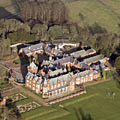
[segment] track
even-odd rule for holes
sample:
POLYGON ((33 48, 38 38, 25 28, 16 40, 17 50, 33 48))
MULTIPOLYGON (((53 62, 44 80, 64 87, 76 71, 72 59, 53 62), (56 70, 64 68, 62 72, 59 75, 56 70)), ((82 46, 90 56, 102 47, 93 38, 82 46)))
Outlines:
POLYGON ((12 68, 9 67, 2 62, 0 62, 0 66, 1 66, 7 70, 8 70, 8 71, 12 69, 15 74, 17 79, 19 79, 23 80, 23 78, 22 74, 16 71, 12 68))

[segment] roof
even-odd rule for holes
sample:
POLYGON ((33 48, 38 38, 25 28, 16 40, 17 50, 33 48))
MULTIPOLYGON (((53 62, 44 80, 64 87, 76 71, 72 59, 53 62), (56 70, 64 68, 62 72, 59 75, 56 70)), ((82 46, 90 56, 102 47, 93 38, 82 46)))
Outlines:
POLYGON ((37 67, 33 61, 31 64, 30 62, 30 67, 33 68, 37 67))
POLYGON ((18 44, 10 45, 10 48, 16 47, 22 44, 23 43, 16 43, 18 44))
POLYGON ((97 62, 103 58, 103 56, 101 55, 97 55, 89 58, 87 58, 83 60, 86 64, 93 63, 97 62))
POLYGON ((16 79, 20 81, 18 82, 23 82, 24 80, 24 79, 21 73, 18 72, 14 70, 14 72, 16 75, 16 79))
POLYGON ((62 64, 70 62, 73 63, 74 62, 74 58, 71 56, 70 56, 60 59, 54 61, 54 64, 60 64, 58 63, 62 64))
POLYGON ((58 81, 58 80, 62 82, 63 82, 67 81, 65 82, 73 80, 71 78, 72 74, 71 76, 72 73, 67 73, 69 74, 62 75, 58 77, 50 79, 49 80, 49 84, 52 85, 56 85, 58 81))
POLYGON ((86 51, 88 54, 93 52, 97 52, 92 48, 90 49, 89 49, 86 51))
POLYGON ((76 58, 80 57, 84 57, 88 55, 86 51, 84 50, 79 50, 81 51, 77 51, 70 54, 71 55, 76 58))
POLYGON ((28 47, 23 48, 23 52, 26 54, 30 52, 34 52, 39 50, 43 50, 45 45, 44 43, 40 43, 38 44, 32 45, 28 47))
POLYGON ((62 69, 56 69, 58 70, 52 71, 49 72, 50 76, 54 76, 59 74, 64 72, 63 71, 62 69))
POLYGON ((26 78, 29 78, 27 79, 32 80, 33 79, 35 75, 30 72, 28 72, 26 76, 26 78))
POLYGON ((79 76, 79 77, 83 77, 90 74, 92 72, 89 70, 85 70, 85 71, 74 74, 73 77, 75 77, 75 78, 79 76))

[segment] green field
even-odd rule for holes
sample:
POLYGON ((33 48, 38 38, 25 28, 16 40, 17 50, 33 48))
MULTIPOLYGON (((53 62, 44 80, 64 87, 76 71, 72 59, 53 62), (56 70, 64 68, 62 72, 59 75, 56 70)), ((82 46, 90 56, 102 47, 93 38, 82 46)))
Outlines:
POLYGON ((6 75, 6 70, 2 67, 0 65, 0 88, 4 87, 8 84, 8 80, 6 80, 4 79, 6 75))
MULTIPOLYGON (((61 0, 66 2, 65 3, 65 4, 68 10, 69 16, 69 21, 73 22, 77 22, 78 24, 82 26, 93 25, 94 23, 98 23, 100 26, 104 27, 110 32, 116 33, 120 33, 120 10, 119 8, 120 4, 120 0, 61 0), (83 15, 83 19, 80 18, 79 13, 83 15)), ((16 2, 16 0, 0 0, 0 18, 7 16, 11 15, 9 14, 14 14, 19 11, 19 7, 16 2)), ((22 0, 21 0, 22 2, 24 1, 22 0)))
POLYGON ((77 110, 81 108, 84 112, 86 114, 90 114, 93 119, 96 120, 119 120, 120 116, 120 103, 119 105, 120 97, 120 88, 119 90, 116 86, 116 82, 112 80, 113 81, 110 81, 106 82, 91 86, 92 87, 87 87, 87 94, 84 94, 68 100, 63 101, 54 105, 47 107, 43 107, 43 106, 35 110, 33 110, 29 112, 23 113, 21 116, 26 120, 77 120, 77 118, 74 109, 78 109, 77 110), (108 93, 109 92, 115 92, 116 94, 115 98, 113 98, 107 95, 108 93), (65 109, 65 110, 59 107, 59 103, 60 104, 64 105, 65 109))
MULTIPOLYGON (((103 27, 104 27, 110 32, 116 33, 120 33, 120 29, 118 25, 120 22, 120 10, 119 8, 120 4, 120 0, 77 0, 79 1, 69 2, 65 2, 68 9, 69 14, 70 18, 70 19, 72 22, 76 22, 82 26, 91 25, 95 23, 97 23, 103 27), (83 15, 84 19, 80 19, 79 13, 81 13, 83 15)), ((68 1, 70 0, 65 0, 68 1)))

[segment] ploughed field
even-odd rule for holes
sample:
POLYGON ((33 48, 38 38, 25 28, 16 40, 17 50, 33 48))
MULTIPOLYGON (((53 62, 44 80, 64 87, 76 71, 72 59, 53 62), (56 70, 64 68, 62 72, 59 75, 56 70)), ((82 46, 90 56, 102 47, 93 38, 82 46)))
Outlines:
MULTIPOLYGON (((120 103, 119 105, 120 97, 120 88, 119 90, 116 86, 116 82, 113 80, 106 82, 91 86, 86 88, 87 89, 87 93, 73 98, 68 100, 63 101, 59 103, 52 105, 48 107, 41 106, 35 109, 28 112, 22 113, 21 116, 26 120, 78 120, 76 113, 76 110, 79 115, 80 118, 81 116, 81 115, 86 117, 88 114, 95 120, 119 120, 120 116, 120 103), (113 96, 112 94, 114 93, 115 95, 113 96), (79 110, 79 109, 81 109, 80 113, 79 110), (82 111, 84 112, 81 112, 82 111)), ((26 101, 28 99, 25 99, 25 103, 26 101)), ((22 104, 18 102, 17 104, 22 104)), ((30 99, 29 97, 28 101, 30 99)), ((23 102, 24 104, 24 99, 23 102)))

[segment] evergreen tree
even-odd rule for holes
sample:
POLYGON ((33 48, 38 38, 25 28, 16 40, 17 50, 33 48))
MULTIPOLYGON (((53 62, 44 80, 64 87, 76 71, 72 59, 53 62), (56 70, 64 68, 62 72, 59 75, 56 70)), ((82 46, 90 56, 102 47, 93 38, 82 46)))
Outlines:
POLYGON ((106 80, 106 72, 104 68, 102 68, 102 75, 104 80, 106 80))

